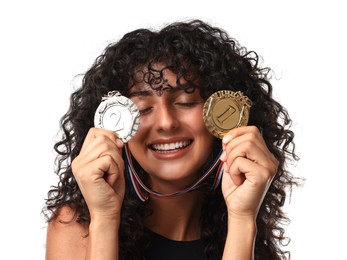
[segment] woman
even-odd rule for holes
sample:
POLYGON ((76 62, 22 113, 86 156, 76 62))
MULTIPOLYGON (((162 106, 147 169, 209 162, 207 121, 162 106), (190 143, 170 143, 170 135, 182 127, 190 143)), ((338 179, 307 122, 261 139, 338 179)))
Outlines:
POLYGON ((294 178, 285 168, 285 161, 297 158, 294 152, 293 133, 289 128, 291 121, 285 109, 272 98, 272 87, 268 78, 269 69, 259 67, 257 54, 241 47, 220 28, 215 28, 199 20, 185 23, 174 23, 158 31, 141 29, 128 33, 118 42, 109 45, 83 77, 82 86, 72 94, 70 108, 61 121, 63 137, 55 146, 58 156, 57 173, 60 177, 60 183, 49 191, 45 210, 48 220, 46 259, 60 259, 286 259, 288 254, 279 245, 286 241, 282 224, 287 220, 281 208, 287 196, 286 190, 296 184, 294 178), (252 102, 247 126, 236 127, 217 138, 207 126, 209 115, 203 115, 205 102, 216 91, 231 91, 252 102), (126 144, 122 142, 116 132, 94 126, 94 117, 101 100, 116 91, 129 98, 139 110, 139 128, 126 144))

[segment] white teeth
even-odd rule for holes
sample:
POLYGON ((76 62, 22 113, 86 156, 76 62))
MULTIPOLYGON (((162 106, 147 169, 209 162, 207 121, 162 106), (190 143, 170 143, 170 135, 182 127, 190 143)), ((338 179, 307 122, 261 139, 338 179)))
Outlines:
POLYGON ((155 150, 160 151, 168 151, 177 149, 188 146, 190 142, 188 141, 183 141, 179 142, 163 144, 157 144, 152 146, 155 150))

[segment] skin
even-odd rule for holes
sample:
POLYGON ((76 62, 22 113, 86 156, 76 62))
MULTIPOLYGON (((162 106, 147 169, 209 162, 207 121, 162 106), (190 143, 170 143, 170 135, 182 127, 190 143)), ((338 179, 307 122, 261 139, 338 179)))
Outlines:
MULTIPOLYGON (((124 196, 124 164, 121 154, 123 145, 113 132, 102 129, 91 128, 87 135, 80 153, 72 163, 73 172, 90 211, 91 223, 83 226, 72 220, 68 225, 60 222, 76 218, 73 212, 67 208, 63 208, 56 219, 48 224, 46 260, 81 259, 118 259, 118 234, 121 207, 124 196)), ((129 143, 129 147, 135 158, 148 174, 151 188, 159 192, 168 193, 186 188, 197 179, 197 171, 208 156, 214 137, 208 133, 203 123, 202 114, 203 103, 200 99, 198 91, 189 94, 179 91, 159 96, 149 90, 148 86, 143 85, 132 88, 132 98, 141 112, 141 126, 137 134, 129 143), (166 152, 159 152, 152 149, 152 145, 184 141, 184 148, 166 152)), ((253 259, 254 241, 256 234, 256 218, 259 208, 277 169, 277 161, 268 149, 258 129, 254 125, 231 130, 222 140, 223 152, 221 159, 224 163, 224 172, 222 180, 222 190, 228 211, 228 230, 223 259, 253 259)), ((193 240, 199 238, 199 222, 201 202, 200 190, 174 197, 166 198, 151 196, 147 204, 154 212, 145 221, 145 225, 157 233, 174 240, 193 240)), ((171 85, 175 86, 176 76, 168 70, 164 76, 171 85)))

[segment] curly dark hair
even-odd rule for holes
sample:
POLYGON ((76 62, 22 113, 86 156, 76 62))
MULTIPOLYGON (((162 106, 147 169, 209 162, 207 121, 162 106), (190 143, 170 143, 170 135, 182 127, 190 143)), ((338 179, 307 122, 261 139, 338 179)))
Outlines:
MULTIPOLYGON (((257 234, 255 244, 255 259, 290 259, 290 252, 282 250, 290 241, 285 235, 283 225, 290 222, 282 208, 293 187, 298 181, 287 169, 287 160, 294 161, 298 159, 295 153, 294 134, 290 129, 291 120, 285 108, 273 99, 269 68, 261 68, 260 59, 256 52, 248 51, 222 29, 214 27, 199 20, 192 21, 173 23, 157 31, 145 29, 139 29, 126 34, 117 42, 109 45, 84 75, 81 86, 71 94, 70 108, 60 121, 62 137, 54 146, 57 156, 56 172, 59 177, 59 185, 51 187, 43 211, 48 221, 52 220, 62 206, 67 205, 76 211, 78 223, 89 223, 90 217, 87 206, 72 173, 71 163, 79 153, 88 130, 94 126, 93 119, 95 111, 102 97, 112 90, 117 90, 128 96, 130 88, 140 81, 145 82, 160 92, 171 88, 162 76, 163 71, 155 68, 154 64, 163 64, 177 75, 177 84, 187 92, 199 88, 202 98, 206 98, 216 91, 228 89, 242 92, 250 98, 253 104, 250 113, 249 124, 259 128, 268 147, 279 162, 278 171, 265 197, 257 217, 257 234), (182 78, 189 84, 179 85, 182 78)), ((139 200, 127 179, 127 187, 122 209, 122 215, 120 231, 120 248, 121 258, 141 259, 148 242, 143 220, 147 215, 146 204, 139 200)), ((205 197, 201 217, 201 239, 204 245, 206 258, 221 257, 226 236, 227 213, 220 187, 212 191, 206 187, 211 186, 214 179, 212 175, 206 182, 204 188, 205 197)), ((217 144, 212 154, 216 154, 219 148, 217 144)))

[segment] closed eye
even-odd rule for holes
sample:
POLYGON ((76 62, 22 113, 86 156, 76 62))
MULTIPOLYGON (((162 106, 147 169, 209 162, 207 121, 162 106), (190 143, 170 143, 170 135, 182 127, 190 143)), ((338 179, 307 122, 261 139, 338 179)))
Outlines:
POLYGON ((152 110, 152 107, 150 107, 143 109, 139 110, 140 116, 143 115, 147 114, 148 113, 152 110))
POLYGON ((176 105, 184 107, 193 107, 201 103, 202 102, 177 102, 179 103, 175 103, 176 105))

